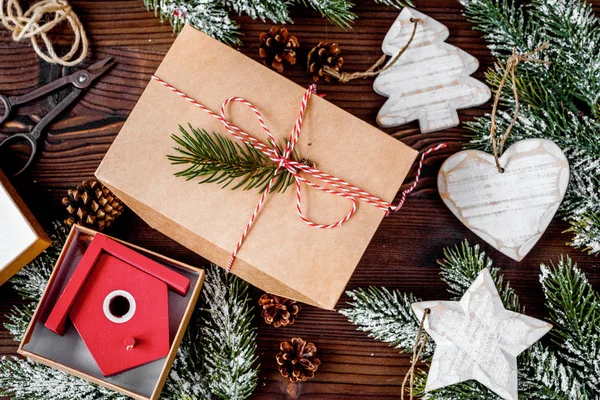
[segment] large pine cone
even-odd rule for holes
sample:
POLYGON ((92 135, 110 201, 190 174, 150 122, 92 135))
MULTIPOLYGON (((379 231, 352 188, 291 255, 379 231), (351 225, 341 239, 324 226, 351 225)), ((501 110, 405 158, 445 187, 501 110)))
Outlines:
POLYGON ((124 208, 123 203, 110 190, 97 180, 84 181, 74 189, 68 190, 68 196, 62 199, 62 202, 70 216, 64 221, 68 225, 79 224, 96 230, 101 231, 110 226, 118 216, 120 216, 124 208))
POLYGON ((280 28, 276 26, 272 26, 269 31, 260 34, 259 57, 263 60, 263 64, 274 69, 280 73, 284 70, 283 60, 287 61, 291 66, 296 63, 296 50, 299 46, 299 42, 296 36, 290 34, 286 28, 280 28))
POLYGON ((277 354, 276 358, 281 375, 287 378, 292 382, 301 382, 314 377, 321 363, 319 359, 315 357, 317 350, 316 346, 312 342, 307 342, 300 338, 294 338, 289 342, 285 341, 280 344, 281 352, 277 354))
POLYGON ((310 50, 308 57, 307 71, 313 76, 313 81, 317 82, 322 77, 326 82, 331 82, 331 76, 324 73, 324 67, 326 66, 334 70, 339 72, 343 65, 344 61, 340 55, 341 51, 337 43, 332 43, 320 42, 317 46, 310 50))
POLYGON ((259 300, 259 304, 263 309, 261 314, 267 324, 271 324, 276 328, 283 326, 290 325, 294 323, 297 315, 301 309, 301 306, 296 301, 282 297, 270 294, 263 294, 259 300))

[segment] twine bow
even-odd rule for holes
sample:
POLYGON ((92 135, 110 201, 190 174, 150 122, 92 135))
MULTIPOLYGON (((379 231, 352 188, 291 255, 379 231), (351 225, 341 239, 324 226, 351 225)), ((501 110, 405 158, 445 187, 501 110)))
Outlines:
POLYGON ((38 56, 47 62, 68 66, 75 66, 82 62, 87 55, 89 45, 86 33, 81 22, 66 0, 43 0, 33 4, 25 13, 17 0, 0 0, 0 20, 6 29, 11 30, 13 40, 17 42, 28 38, 38 56), (69 52, 61 57, 56 54, 53 44, 48 36, 49 32, 64 21, 67 21, 73 32, 74 38, 69 52), (42 40, 46 48, 45 53, 38 43, 38 39, 42 40), (79 54, 77 58, 72 58, 79 54))
POLYGON ((531 58, 532 55, 549 47, 549 43, 544 43, 533 51, 523 54, 517 54, 514 48, 512 54, 507 60, 504 72, 495 94, 491 117, 490 138, 492 144, 495 161, 499 173, 503 173, 504 169, 500 166, 499 157, 503 152, 505 143, 513 128, 517 120, 520 106, 515 77, 515 72, 520 61, 526 61, 538 63, 542 63, 547 65, 551 63, 548 61, 531 58), (511 76, 512 88, 515 102, 515 106, 512 119, 509 125, 500 139, 499 150, 495 133, 497 129, 496 119, 497 109, 499 104, 500 96, 509 75, 511 76))
POLYGON ((299 113, 284 150, 280 150, 273 135, 265 123, 259 110, 250 102, 240 97, 232 97, 224 101, 220 109, 220 116, 205 106, 158 77, 154 76, 151 78, 221 122, 225 128, 232 136, 262 152, 277 165, 272 177, 262 194, 254 211, 230 258, 226 270, 230 271, 239 251, 267 198, 280 171, 285 169, 294 177, 296 186, 296 207, 299 218, 309 226, 320 229, 330 229, 339 227, 352 218, 357 209, 357 204, 359 200, 376 207, 387 214, 391 211, 396 211, 401 208, 407 196, 417 185, 425 156, 434 151, 444 148, 447 144, 441 144, 431 148, 422 154, 416 178, 413 184, 403 192, 400 202, 395 206, 341 179, 321 171, 306 163, 295 161, 291 158, 300 136, 305 112, 310 98, 316 91, 316 85, 311 85, 304 94, 299 113), (302 183, 310 187, 326 193, 346 198, 351 201, 351 209, 344 217, 332 223, 323 224, 312 221, 305 214, 302 208, 302 183), (240 102, 254 112, 267 138, 268 144, 263 143, 250 134, 244 131, 229 121, 226 115, 227 106, 234 102, 240 102), (315 182, 306 179, 301 172, 313 178, 315 182))

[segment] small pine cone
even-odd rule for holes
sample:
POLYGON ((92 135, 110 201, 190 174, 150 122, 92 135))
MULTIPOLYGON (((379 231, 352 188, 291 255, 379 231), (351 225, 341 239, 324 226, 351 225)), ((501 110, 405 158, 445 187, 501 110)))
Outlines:
POLYGON ((124 208, 123 203, 110 190, 97 180, 82 181, 76 188, 68 190, 68 196, 62 199, 62 202, 70 216, 64 221, 68 225, 79 224, 96 230, 101 231, 109 227, 118 216, 120 216, 124 208))
POLYGON ((312 342, 307 342, 300 338, 292 338, 290 342, 285 341, 280 344, 280 348, 281 352, 277 354, 276 358, 281 375, 287 378, 292 382, 301 382, 314 377, 321 363, 319 359, 315 357, 317 350, 316 346, 312 342))
POLYGON ((260 34, 259 56, 263 61, 264 65, 272 68, 280 73, 284 71, 284 66, 283 62, 286 61, 292 66, 296 63, 296 50, 299 46, 299 42, 296 36, 290 34, 286 28, 281 28, 276 26, 272 26, 269 31, 260 34))
POLYGON ((296 301, 282 297, 270 294, 263 294, 259 300, 259 304, 263 309, 261 314, 267 324, 271 324, 276 328, 283 326, 290 325, 294 323, 297 315, 301 309, 301 306, 296 301))
POLYGON ((331 82, 331 77, 324 72, 324 67, 327 66, 334 70, 339 72, 343 65, 344 61, 340 55, 341 51, 336 43, 332 43, 320 42, 317 46, 311 49, 308 55, 307 71, 313 76, 313 81, 317 82, 321 77, 327 82, 331 82))

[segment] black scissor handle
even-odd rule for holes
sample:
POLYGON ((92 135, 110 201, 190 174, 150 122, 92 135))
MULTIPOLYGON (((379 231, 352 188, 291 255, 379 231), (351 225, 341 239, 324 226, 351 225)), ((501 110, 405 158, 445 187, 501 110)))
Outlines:
POLYGON ((19 175, 22 173, 31 165, 36 155, 37 148, 37 144, 35 139, 31 135, 27 133, 17 133, 7 137, 4 141, 0 142, 0 151, 3 147, 7 147, 11 146, 6 144, 8 143, 13 144, 19 141, 24 141, 28 143, 31 149, 31 154, 30 152, 29 158, 23 167, 12 175, 15 176, 19 175))
POLYGON ((2 113, 0 116, 0 124, 1 124, 9 117, 11 110, 12 106, 10 98, 4 95, 0 95, 0 103, 2 103, 4 107, 3 115, 2 113))

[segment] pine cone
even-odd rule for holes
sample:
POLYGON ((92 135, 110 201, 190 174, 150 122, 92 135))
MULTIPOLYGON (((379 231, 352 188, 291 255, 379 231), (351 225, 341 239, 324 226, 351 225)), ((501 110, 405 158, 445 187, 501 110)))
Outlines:
POLYGON ((290 65, 294 65, 296 62, 296 54, 295 49, 299 48, 299 42, 296 36, 290 34, 286 28, 280 28, 276 26, 272 26, 269 31, 260 34, 259 57, 263 60, 263 64, 272 68, 281 73, 284 69, 283 60, 287 61, 290 65))
POLYGON ((319 359, 315 357, 317 350, 316 346, 312 342, 307 342, 300 338, 292 338, 290 342, 285 341, 280 344, 281 352, 277 354, 276 358, 281 375, 287 378, 292 382, 301 382, 314 377, 317 370, 321 363, 319 359))
POLYGON ((267 324, 272 324, 276 328, 283 326, 290 325, 294 323, 297 315, 301 309, 301 306, 296 301, 282 297, 270 294, 263 294, 259 300, 259 304, 263 309, 261 314, 267 324))
POLYGON ((109 227, 118 216, 120 216, 124 208, 123 203, 107 188, 103 184, 96 180, 84 181, 74 189, 68 190, 68 196, 62 199, 62 202, 71 216, 64 221, 68 225, 79 224, 96 230, 101 231, 109 227))
POLYGON ((324 67, 327 66, 339 72, 344 62, 343 58, 340 55, 341 51, 336 43, 330 43, 320 42, 317 46, 310 50, 308 57, 307 71, 311 73, 315 82, 322 78, 327 82, 331 82, 331 76, 324 74, 324 67))

